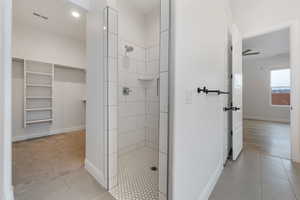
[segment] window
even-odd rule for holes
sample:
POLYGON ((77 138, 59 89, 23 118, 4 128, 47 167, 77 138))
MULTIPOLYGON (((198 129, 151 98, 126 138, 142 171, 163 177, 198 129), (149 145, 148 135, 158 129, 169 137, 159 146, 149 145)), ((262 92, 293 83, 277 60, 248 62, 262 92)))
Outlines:
POLYGON ((279 70, 271 70, 270 74, 271 80, 271 101, 272 105, 290 105, 290 89, 291 91, 290 84, 290 69, 281 69, 279 70))

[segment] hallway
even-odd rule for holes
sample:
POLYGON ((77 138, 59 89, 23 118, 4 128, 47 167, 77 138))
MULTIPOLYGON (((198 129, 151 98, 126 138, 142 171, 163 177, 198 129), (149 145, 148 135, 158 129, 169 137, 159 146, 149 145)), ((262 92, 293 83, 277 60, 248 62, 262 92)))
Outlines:
POLYGON ((290 159, 290 151, 291 147, 290 140, 290 124, 288 123, 271 122, 267 121, 251 120, 244 120, 244 143, 252 145, 256 147, 260 151, 272 156, 288 159, 290 159))
POLYGON ((228 163, 223 172, 209 200, 300 200, 300 164, 294 164, 287 160, 270 156, 262 152, 257 148, 248 144, 244 148, 242 153, 237 161, 228 163))

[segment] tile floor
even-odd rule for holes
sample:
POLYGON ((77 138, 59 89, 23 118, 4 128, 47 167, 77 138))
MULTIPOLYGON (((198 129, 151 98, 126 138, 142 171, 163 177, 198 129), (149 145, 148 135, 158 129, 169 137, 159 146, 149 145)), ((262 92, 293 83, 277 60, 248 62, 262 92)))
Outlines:
POLYGON ((82 168, 84 164, 85 150, 85 133, 80 131, 78 132, 74 132, 56 135, 30 140, 13 143, 13 180, 14 186, 18 188, 19 186, 31 184, 35 182, 39 182, 41 180, 52 179, 74 170, 82 168))
MULTIPOLYGON (((53 136, 22 142, 14 143, 13 148, 13 159, 15 195, 16 200, 114 200, 114 198, 107 192, 83 169, 84 151, 84 132, 75 132, 72 133, 53 136)), ((278 157, 274 157, 269 154, 275 151, 268 152, 255 143, 247 142, 241 155, 236 162, 229 162, 225 168, 209 200, 300 200, 300 164, 295 164, 286 159, 278 157)), ((153 172, 148 168, 151 166, 157 166, 157 154, 153 153, 150 149, 144 148, 129 154, 121 156, 119 160, 120 164, 120 172, 119 187, 115 188, 112 192, 119 200, 146 200, 158 199, 158 172, 153 172)), ((266 129, 260 128, 258 132, 266 129)))
POLYGON ((270 156, 265 153, 260 151, 260 149, 252 145, 246 144, 244 149, 241 155, 237 161, 228 163, 223 172, 209 200, 300 200, 300 164, 293 163, 288 160, 270 156))
POLYGON ((85 147, 85 132, 73 132, 71 133, 61 134, 27 141, 19 142, 13 144, 13 177, 15 197, 16 200, 99 200, 114 200, 114 198, 99 185, 86 171, 83 167, 84 163, 85 147))
POLYGON ((119 157, 119 175, 118 177, 119 185, 110 191, 113 196, 118 200, 158 200, 159 189, 158 186, 159 176, 158 171, 152 171, 150 168, 155 165, 158 169, 158 152, 151 149, 147 147, 144 147, 123 155, 119 157))
POLYGON ((256 146, 261 151, 273 156, 275 156, 283 158, 290 159, 290 153, 291 155, 290 148, 291 148, 290 141, 290 125, 286 123, 280 123, 263 121, 251 120, 244 120, 244 140, 246 144, 250 144, 256 146))

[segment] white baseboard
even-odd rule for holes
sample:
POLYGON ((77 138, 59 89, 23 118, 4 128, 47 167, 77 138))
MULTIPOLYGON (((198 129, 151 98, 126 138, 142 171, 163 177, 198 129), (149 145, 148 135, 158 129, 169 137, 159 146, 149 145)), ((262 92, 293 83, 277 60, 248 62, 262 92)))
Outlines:
POLYGON ((100 185, 107 189, 107 185, 106 183, 104 174, 95 167, 89 160, 85 159, 85 168, 96 180, 100 185))
POLYGON ((84 130, 85 128, 85 126, 80 126, 78 127, 74 127, 59 129, 54 130, 50 130, 47 132, 38 133, 34 134, 18 136, 14 136, 12 140, 13 140, 13 142, 21 141, 31 139, 47 136, 59 134, 70 132, 84 130))
POLYGON ((13 186, 12 186, 9 193, 8 198, 8 200, 14 200, 14 193, 13 186))
POLYGON ((8 194, 0 194, 0 200, 14 200, 14 198, 13 185, 8 192, 6 193, 8 194))
POLYGON ((208 200, 212 192, 218 181, 220 177, 224 167, 223 166, 221 161, 217 169, 213 174, 211 178, 208 183, 204 189, 202 193, 199 197, 198 200, 208 200))
POLYGON ((288 119, 272 118, 261 117, 249 116, 244 116, 243 119, 246 120, 253 120, 266 121, 275 122, 286 123, 290 123, 290 120, 288 119))

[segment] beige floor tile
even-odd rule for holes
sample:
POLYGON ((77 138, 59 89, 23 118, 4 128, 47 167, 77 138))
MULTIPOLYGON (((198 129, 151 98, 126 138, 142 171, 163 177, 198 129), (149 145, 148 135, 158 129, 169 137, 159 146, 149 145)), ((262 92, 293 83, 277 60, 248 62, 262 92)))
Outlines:
POLYGON ((99 185, 93 177, 89 175, 87 171, 85 169, 82 169, 75 171, 68 175, 64 176, 64 178, 69 188, 69 192, 72 197, 71 199, 82 200, 95 198, 101 194, 105 193, 105 192, 104 188, 99 185))
POLYGON ((290 136, 289 138, 290 130, 290 125, 285 123, 280 123, 263 121, 251 120, 244 120, 244 140, 246 144, 250 144, 257 147, 260 151, 270 155, 288 159, 290 158, 290 136))
POLYGON ((297 199, 298 200, 300 199, 300 179, 298 177, 296 178, 291 177, 290 182, 292 189, 297 199))
POLYGON ((250 128, 246 132, 246 140, 258 143, 255 145, 246 142, 242 153, 238 160, 233 162, 229 162, 225 168, 211 196, 210 200, 282 200, 296 200, 296 196, 300 200, 300 164, 293 163, 288 160, 280 158, 283 154, 279 155, 276 148, 269 152, 262 146, 280 144, 279 140, 286 137, 285 135, 287 129, 286 125, 264 122, 248 121, 246 124, 246 128, 250 128))
POLYGON ((270 177, 268 180, 264 180, 263 184, 262 185, 262 200, 296 200, 295 195, 289 182, 289 181, 276 178, 271 179, 270 177))
POLYGON ((213 195, 211 196, 210 196, 208 200, 216 200, 213 195))
POLYGON ((83 132, 76 132, 72 133, 58 135, 21 142, 14 143, 13 148, 13 170, 15 198, 17 200, 92 200, 97 198, 100 200, 113 200, 112 196, 89 175, 87 171, 83 168, 85 153, 84 151, 85 137, 83 132))
POLYGON ((295 176, 299 176, 300 178, 300 165, 299 163, 295 163, 289 160, 282 159, 282 162, 284 167, 287 171, 288 172, 295 175, 295 176))
POLYGON ((117 200, 108 193, 105 193, 100 195, 95 198, 91 199, 92 200, 117 200))
POLYGON ((45 179, 52 179, 83 167, 84 163, 85 149, 85 132, 75 132, 51 136, 20 142, 13 143, 13 182, 15 187, 22 186, 28 184, 32 184, 35 182, 40 182, 45 179))
POLYGON ((253 182, 244 180, 242 180, 238 182, 231 182, 229 178, 228 180, 220 180, 217 184, 213 192, 212 197, 216 200, 261 200, 261 185, 258 183, 253 182))
POLYGON ((291 162, 291 161, 286 160, 282 160, 284 166, 288 175, 290 183, 291 183, 292 187, 293 190, 298 200, 299 198, 300 200, 300 164, 291 162))
POLYGON ((28 186, 23 192, 15 191, 15 196, 16 200, 47 200, 52 198, 53 200, 60 199, 61 196, 65 196, 68 192, 68 188, 66 183, 65 183, 64 179, 60 178, 57 178, 57 179, 47 182, 40 184, 33 184, 28 186))
POLYGON ((261 175, 262 173, 262 178, 263 180, 273 178, 279 178, 288 181, 288 176, 280 158, 273 157, 265 155, 262 155, 261 158, 261 162, 262 170, 261 175))

